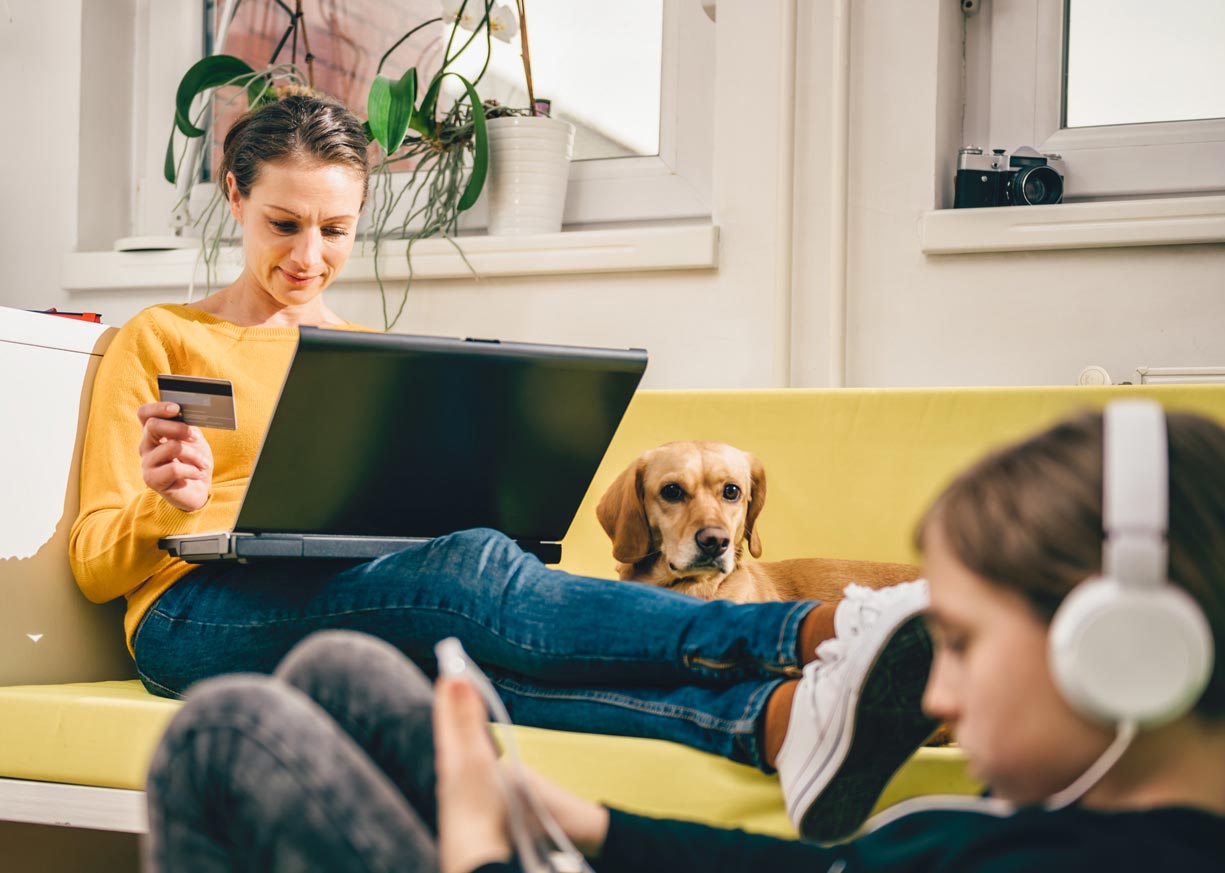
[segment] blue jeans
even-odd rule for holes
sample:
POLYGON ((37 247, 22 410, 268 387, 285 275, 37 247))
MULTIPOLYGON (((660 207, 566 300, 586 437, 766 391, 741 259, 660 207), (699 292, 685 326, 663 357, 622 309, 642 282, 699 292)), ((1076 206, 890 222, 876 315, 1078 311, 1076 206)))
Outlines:
POLYGON ((334 628, 356 629, 390 641, 432 676, 434 643, 454 635, 491 676, 516 723, 556 729, 668 739, 765 769, 759 724, 766 700, 781 681, 798 675, 797 632, 813 601, 738 605, 723 601, 707 602, 646 585, 580 577, 547 568, 497 531, 471 530, 450 535, 365 563, 308 561, 199 566, 156 600, 138 627, 133 646, 139 674, 151 693, 177 698, 194 681, 230 672, 271 672, 292 646, 315 630, 334 628))

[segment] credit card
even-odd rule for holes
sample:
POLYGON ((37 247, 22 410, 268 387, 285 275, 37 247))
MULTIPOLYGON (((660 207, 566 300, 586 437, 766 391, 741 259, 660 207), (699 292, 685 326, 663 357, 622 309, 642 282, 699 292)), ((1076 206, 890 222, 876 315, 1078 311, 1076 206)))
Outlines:
POLYGON ((232 383, 228 380, 189 376, 158 374, 159 399, 164 402, 174 402, 180 406, 180 415, 175 419, 197 427, 235 430, 237 426, 232 383))

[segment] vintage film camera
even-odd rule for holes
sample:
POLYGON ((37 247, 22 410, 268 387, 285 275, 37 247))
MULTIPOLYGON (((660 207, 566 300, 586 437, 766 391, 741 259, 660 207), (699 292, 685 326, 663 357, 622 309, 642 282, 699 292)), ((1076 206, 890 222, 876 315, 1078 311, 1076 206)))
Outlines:
POLYGON ((1063 194, 1063 164, 1059 155, 1042 154, 1030 147, 1019 147, 1010 155, 1003 149, 994 149, 987 155, 982 148, 971 146, 960 148, 955 186, 954 208, 968 208, 993 206, 1054 204, 1061 202, 1063 194))

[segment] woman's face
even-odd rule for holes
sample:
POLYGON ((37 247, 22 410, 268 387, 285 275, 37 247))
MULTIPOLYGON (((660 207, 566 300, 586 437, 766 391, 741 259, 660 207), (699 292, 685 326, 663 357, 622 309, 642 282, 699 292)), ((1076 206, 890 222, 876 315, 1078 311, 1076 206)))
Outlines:
POLYGON ((932 604, 929 618, 935 644, 935 659, 922 705, 931 716, 949 722, 969 761, 969 774, 990 786, 994 794, 1021 805, 1038 802, 1067 787, 1089 767, 1109 744, 1112 734, 1078 716, 1060 696, 1047 665, 1047 624, 1033 611, 1020 593, 986 581, 964 566, 948 546, 938 521, 925 532, 925 569, 930 585, 932 604))
POLYGON ((351 254, 363 196, 363 180, 356 171, 341 165, 290 159, 262 165, 248 197, 240 197, 230 175, 230 208, 242 228, 245 269, 257 292, 266 295, 281 308, 310 304, 333 281, 351 254))

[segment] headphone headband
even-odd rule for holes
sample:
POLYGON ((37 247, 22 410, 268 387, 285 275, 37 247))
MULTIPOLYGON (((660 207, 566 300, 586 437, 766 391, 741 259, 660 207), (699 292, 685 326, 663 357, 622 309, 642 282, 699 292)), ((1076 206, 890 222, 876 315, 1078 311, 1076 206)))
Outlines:
POLYGON ((1104 438, 1103 575, 1116 579, 1126 588, 1147 589, 1164 585, 1168 563, 1168 460, 1166 419, 1162 406, 1151 400, 1124 400, 1111 403, 1104 410, 1104 438))

